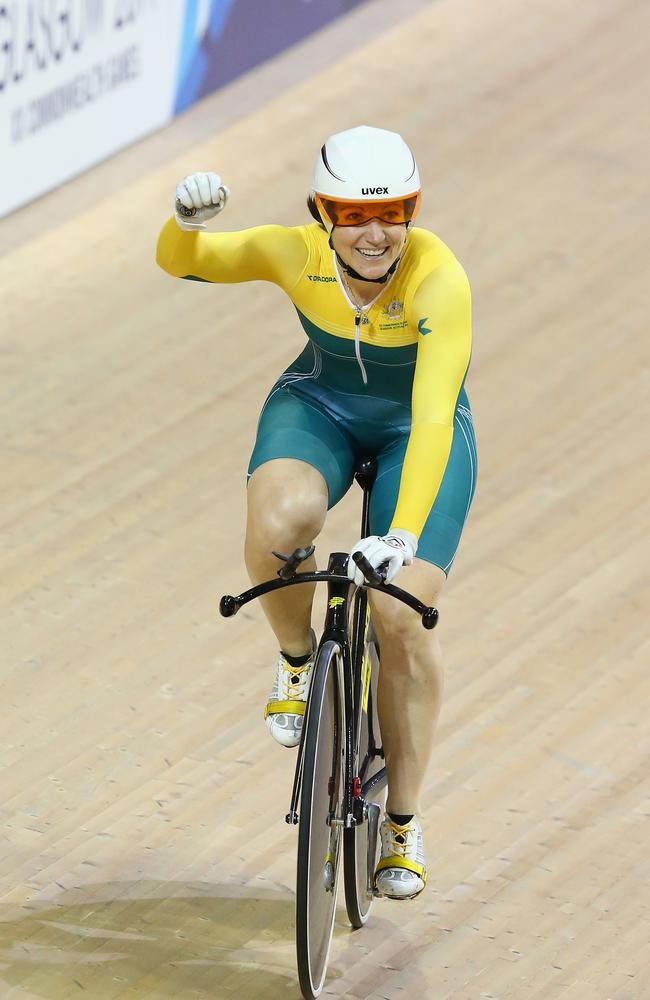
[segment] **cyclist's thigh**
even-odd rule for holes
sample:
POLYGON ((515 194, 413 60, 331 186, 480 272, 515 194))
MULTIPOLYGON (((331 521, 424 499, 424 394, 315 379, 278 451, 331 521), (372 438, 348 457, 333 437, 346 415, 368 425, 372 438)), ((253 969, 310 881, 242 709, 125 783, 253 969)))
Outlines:
POLYGON ((332 416, 295 393, 280 386, 271 391, 260 416, 255 444, 248 468, 249 477, 262 465, 275 459, 296 459, 312 466, 320 472, 327 486, 328 496, 328 508, 333 507, 347 491, 353 479, 354 467, 354 453, 348 437, 332 416))
MULTIPOLYGON (((440 567, 447 575, 453 562, 475 489, 477 470, 477 455, 471 413, 467 407, 459 406, 455 414, 452 446, 440 489, 419 539, 417 558, 440 567)), ((389 528, 396 504, 404 456, 408 439, 406 434, 403 439, 378 456, 378 473, 372 492, 370 514, 370 525, 372 534, 384 534, 389 528)))

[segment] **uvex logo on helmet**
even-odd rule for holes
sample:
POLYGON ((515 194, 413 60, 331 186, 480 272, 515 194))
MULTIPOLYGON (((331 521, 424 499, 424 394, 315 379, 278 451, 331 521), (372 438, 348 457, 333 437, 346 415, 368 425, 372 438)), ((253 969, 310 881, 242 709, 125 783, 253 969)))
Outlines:
POLYGON ((388 187, 362 187, 362 195, 388 195, 388 187))

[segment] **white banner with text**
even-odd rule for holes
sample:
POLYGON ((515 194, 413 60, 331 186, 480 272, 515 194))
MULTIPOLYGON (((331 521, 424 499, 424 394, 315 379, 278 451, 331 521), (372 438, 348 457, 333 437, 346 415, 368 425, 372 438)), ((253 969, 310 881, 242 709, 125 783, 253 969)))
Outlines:
POLYGON ((169 120, 175 97, 179 44, 185 9, 184 0, 0 0, 0 216, 59 184, 169 120))
POLYGON ((0 0, 0 218, 166 123, 196 101, 365 0, 0 0))

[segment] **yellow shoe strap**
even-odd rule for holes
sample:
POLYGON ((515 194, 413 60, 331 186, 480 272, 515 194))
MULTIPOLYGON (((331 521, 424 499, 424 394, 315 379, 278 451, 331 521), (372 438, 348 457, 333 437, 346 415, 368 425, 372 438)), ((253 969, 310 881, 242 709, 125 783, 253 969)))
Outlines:
POLYGON ((278 714, 285 713, 305 716, 306 702, 302 701, 286 700, 288 701, 281 701, 269 702, 266 706, 264 716, 265 720, 270 714, 278 714))
POLYGON ((422 865, 405 858, 397 856, 382 858, 378 864, 375 873, 375 877, 382 871, 388 869, 403 869, 413 872, 423 879, 425 885, 427 880, 427 873, 426 868, 422 865))

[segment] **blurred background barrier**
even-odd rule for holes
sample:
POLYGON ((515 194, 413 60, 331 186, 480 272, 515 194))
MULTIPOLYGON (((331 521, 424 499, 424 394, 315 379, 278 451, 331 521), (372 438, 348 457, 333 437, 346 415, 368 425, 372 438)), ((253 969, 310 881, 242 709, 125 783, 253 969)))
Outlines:
POLYGON ((0 6, 0 218, 161 126, 191 104, 366 0, 178 0, 64 0, 46 6, 36 0, 5 0, 0 6))

